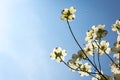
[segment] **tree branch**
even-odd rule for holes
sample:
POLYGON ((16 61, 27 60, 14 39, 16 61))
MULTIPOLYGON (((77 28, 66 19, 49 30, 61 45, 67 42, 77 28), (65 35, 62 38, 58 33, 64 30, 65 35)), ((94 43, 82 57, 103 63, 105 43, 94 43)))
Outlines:
POLYGON ((76 38, 73 33, 68 20, 67 19, 67 23, 70 31, 74 39, 78 46, 82 51, 86 57, 87 59, 91 64, 97 71, 100 75, 104 77, 104 79, 108 80, 107 79, 101 72, 101 71, 98 70, 98 69, 88 57, 78 42, 76 38))

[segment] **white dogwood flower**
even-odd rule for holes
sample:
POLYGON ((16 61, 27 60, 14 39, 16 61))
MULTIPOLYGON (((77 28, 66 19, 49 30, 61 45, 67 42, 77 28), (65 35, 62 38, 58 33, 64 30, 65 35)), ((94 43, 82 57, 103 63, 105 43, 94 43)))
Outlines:
POLYGON ((108 32, 105 30, 104 31, 105 25, 103 24, 101 24, 97 26, 93 26, 92 28, 94 32, 93 35, 93 39, 98 40, 101 38, 106 36, 108 32))
POLYGON ((92 38, 93 40, 93 35, 92 34, 94 33, 93 30, 88 30, 86 33, 87 37, 86 35, 85 41, 90 42, 91 42, 92 38))
POLYGON ((118 34, 120 34, 120 19, 116 20, 115 24, 112 25, 112 29, 113 31, 117 31, 118 34))
POLYGON ((116 65, 114 63, 111 63, 110 67, 111 67, 111 71, 113 74, 120 74, 120 65, 119 65, 119 61, 116 61, 116 65), (117 66, 116 66, 117 65, 117 66))
POLYGON ((84 49, 85 53, 88 54, 93 55, 94 53, 94 44, 93 46, 92 42, 88 42, 88 45, 87 43, 84 49))
POLYGON ((64 11, 63 9, 61 13, 64 15, 68 15, 67 14, 69 11, 69 9, 65 8, 64 11))
POLYGON ((82 64, 80 68, 80 71, 77 72, 81 75, 79 76, 89 76, 89 74, 91 71, 91 65, 88 63, 84 63, 86 64, 82 64))
POLYGON ((120 57, 120 53, 115 53, 113 57, 119 59, 120 57))
POLYGON ((56 60, 57 62, 61 62, 61 61, 65 59, 63 58, 67 55, 66 50, 63 49, 63 51, 61 47, 56 47, 56 49, 55 47, 50 55, 50 57, 52 60, 56 60))
POLYGON ((113 51, 114 53, 113 57, 119 59, 120 57, 119 58, 120 52, 120 41, 116 42, 115 41, 113 48, 111 49, 112 53, 113 51))
POLYGON ((71 59, 71 60, 68 61, 68 65, 72 68, 69 70, 74 71, 76 70, 74 69, 76 69, 82 65, 82 61, 81 63, 80 61, 71 59))
POLYGON ((104 40, 102 41, 101 42, 99 46, 99 52, 97 52, 101 55, 106 52, 107 53, 109 53, 111 50, 111 48, 109 48, 109 42, 108 42, 104 40))
POLYGON ((93 25, 91 30, 89 30, 86 32, 86 36, 85 41, 90 42, 93 40, 98 40, 106 36, 108 32, 108 31, 104 29, 105 27, 105 25, 103 24, 101 24, 97 26, 93 25))
POLYGON ((72 5, 72 8, 71 6, 69 10, 71 14, 73 14, 77 11, 76 10, 72 5))
POLYGON ((73 7, 68 8, 70 9, 66 8, 64 10, 63 9, 61 13, 62 13, 61 19, 65 21, 67 20, 71 21, 69 20, 74 20, 75 18, 75 14, 74 14, 76 11, 77 10, 73 7))

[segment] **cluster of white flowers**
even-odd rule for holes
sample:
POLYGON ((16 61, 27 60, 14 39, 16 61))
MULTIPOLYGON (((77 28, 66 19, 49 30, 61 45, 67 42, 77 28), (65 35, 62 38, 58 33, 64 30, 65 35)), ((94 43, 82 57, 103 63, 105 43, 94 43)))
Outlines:
POLYGON ((116 61, 116 65, 114 63, 111 63, 110 67, 111 66, 111 71, 113 74, 120 74, 120 65, 119 65, 119 61, 116 61), (117 65, 117 66, 116 66, 117 65))
POLYGON ((61 13, 62 13, 61 19, 67 21, 65 20, 70 20, 68 21, 73 20, 74 20, 75 16, 75 14, 74 14, 76 11, 77 10, 73 7, 68 8, 70 9, 67 8, 63 9, 61 13))
POLYGON ((101 42, 99 46, 101 48, 97 48, 99 49, 98 53, 101 55, 106 52, 106 53, 110 53, 111 49, 110 47, 109 49, 109 42, 108 42, 104 40, 102 41, 101 42))
POLYGON ((68 65, 71 67, 71 71, 74 71, 78 69, 82 64, 83 63, 77 60, 73 61, 75 60, 72 59, 68 61, 68 65))
POLYGON ((119 59, 120 57, 120 19, 116 20, 116 23, 112 25, 112 29, 113 31, 117 31, 118 35, 117 40, 118 41, 114 43, 114 47, 112 48, 112 52, 114 52, 114 56, 112 57, 119 59))
POLYGON ((87 31, 86 34, 87 35, 85 39, 85 41, 88 41, 86 42, 94 40, 98 40, 106 36, 108 32, 106 32, 108 31, 104 29, 105 25, 101 24, 97 26, 92 26, 92 29, 87 31))
POLYGON ((88 63, 84 63, 86 64, 82 64, 79 68, 79 69, 78 73, 81 75, 79 76, 89 76, 89 74, 91 71, 91 65, 88 63))
POLYGON ((118 34, 120 34, 120 19, 116 20, 116 23, 112 25, 112 29, 113 31, 117 31, 118 34))
POLYGON ((86 35, 85 41, 88 41, 86 42, 91 41, 92 41, 93 37, 93 35, 94 31, 92 30, 88 30, 86 33, 87 37, 86 35))
POLYGON ((97 53, 101 55, 105 53, 109 54, 111 52, 111 48, 109 48, 109 42, 108 42, 104 40, 103 39, 100 43, 100 45, 97 41, 96 43, 94 42, 89 42, 85 45, 84 49, 83 49, 86 54, 88 55, 89 54, 93 56, 95 50, 97 50, 99 52, 97 53))
POLYGON ((120 52, 120 36, 118 36, 117 41, 116 43, 115 41, 113 48, 112 47, 112 52, 114 52, 114 58, 115 58, 119 59, 120 57, 119 58, 120 52))
POLYGON ((61 61, 65 59, 63 58, 67 55, 66 50, 63 49, 63 51, 61 47, 56 47, 56 49, 55 47, 50 55, 50 57, 52 60, 56 60, 58 62, 63 62, 61 61))
MULTIPOLYGON (((111 52, 115 52, 114 53, 113 57, 117 59, 120 59, 120 20, 116 20, 116 22, 117 23, 113 24, 112 29, 113 31, 117 31, 118 35, 117 40, 114 44, 114 45, 111 50, 113 51, 111 52)), ((111 65, 111 72, 114 74, 120 74, 120 64, 119 60, 117 62, 116 60, 116 65, 113 63, 111 63, 110 67, 111 65)))
POLYGON ((68 65, 71 67, 71 71, 73 71, 77 70, 81 77, 82 76, 89 76, 91 74, 89 74, 91 71, 91 65, 88 63, 84 63, 84 64, 79 60, 87 58, 85 57, 83 52, 80 50, 79 52, 78 50, 78 54, 73 54, 72 57, 73 58, 68 61, 68 65))
POLYGON ((86 40, 88 43, 92 43, 92 45, 86 46, 85 51, 87 50, 87 52, 85 52, 93 55, 94 53, 94 49, 97 49, 99 54, 103 55, 101 54, 105 53, 109 53, 111 50, 111 48, 109 48, 109 42, 105 41, 106 40, 101 41, 101 43, 100 44, 96 42, 97 43, 93 43, 94 41, 95 39, 95 41, 99 40, 107 35, 108 31, 104 29, 105 27, 105 25, 101 24, 97 26, 92 26, 92 29, 87 31, 86 34, 85 42, 86 40), (88 53, 88 51, 89 51, 89 52, 88 53))
POLYGON ((75 61, 72 59, 68 61, 68 65, 71 67, 71 71, 73 71, 77 70, 81 77, 82 76, 89 76, 89 74, 91 71, 91 65, 88 63, 84 63, 84 64, 81 62, 77 60, 75 61))
POLYGON ((88 54, 93 55, 94 53, 94 44, 91 43, 93 42, 89 42, 89 43, 85 45, 84 50, 86 54, 88 54))
MULTIPOLYGON (((108 34, 108 31, 104 29, 105 27, 104 23, 97 26, 92 26, 92 29, 87 31, 86 34, 85 40, 87 43, 84 48, 83 48, 76 53, 78 54, 73 54, 72 57, 72 59, 68 60, 67 64, 64 60, 64 58, 67 54, 66 50, 62 49, 61 47, 57 47, 53 49, 52 53, 50 54, 50 58, 57 61, 58 62, 62 62, 66 65, 72 70, 70 71, 79 71, 77 72, 81 75, 79 76, 90 76, 88 75, 95 76, 91 79, 94 80, 117 80, 120 78, 120 76, 119 77, 117 76, 117 79, 115 79, 116 75, 120 75, 120 24, 120 19, 118 20, 116 20, 115 24, 112 25, 112 29, 113 31, 117 31, 118 35, 117 40, 114 44, 114 45, 111 49, 109 46, 109 42, 105 40, 101 39, 104 37, 108 34), (105 53, 112 62, 110 65, 111 69, 112 74, 113 72, 114 78, 114 79, 111 78, 113 77, 103 74, 103 72, 101 72, 100 66, 101 64, 99 58, 100 57, 99 55, 103 55, 105 53), (95 53, 97 53, 99 54, 98 57, 97 56, 99 64, 97 67, 96 62, 98 61, 94 61, 94 63, 88 55, 92 55, 94 60, 94 57, 96 57, 95 53), (112 51, 114 53, 113 57, 116 58, 114 63, 114 59, 111 58, 111 56, 109 56, 109 53, 112 51), (93 68, 97 70, 93 70, 93 73, 91 67, 95 67, 93 68), (85 62, 82 61, 85 60, 85 62), (93 74, 93 75, 90 74, 94 73, 93 74), (89 62, 86 62, 87 61, 89 62), (96 72, 97 71, 99 72, 96 72)), ((74 7, 70 7, 69 9, 67 8, 63 9, 61 13, 62 14, 61 19, 65 21, 69 21, 74 20, 75 16, 76 9, 74 7)), ((79 45, 78 46, 81 48, 79 45)))
POLYGON ((116 42, 115 44, 114 42, 114 47, 112 48, 112 52, 114 52, 114 58, 115 58, 119 59, 120 57, 119 58, 120 52, 120 42, 116 42))

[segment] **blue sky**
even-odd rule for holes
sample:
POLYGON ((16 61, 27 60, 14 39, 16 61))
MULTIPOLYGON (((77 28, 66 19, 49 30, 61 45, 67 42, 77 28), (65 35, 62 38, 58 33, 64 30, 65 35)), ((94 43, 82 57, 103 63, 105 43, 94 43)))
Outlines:
MULTIPOLYGON (((67 26, 66 22, 60 20, 61 12, 61 10, 67 7, 74 6, 77 10, 76 15, 76 19, 70 23, 75 34, 80 44, 84 44, 85 32, 89 29, 90 29, 92 25, 105 24, 106 24, 106 29, 110 30, 109 31, 109 35, 105 39, 112 43, 116 40, 116 33, 111 31, 111 26, 116 20, 120 18, 120 9, 119 11, 120 5, 119 6, 120 1, 118 0, 90 0, 37 0, 0 0, 0 80, 54 80, 81 80, 91 79, 84 77, 80 77, 78 73, 73 72, 75 73, 70 72, 68 68, 64 65, 61 63, 57 63, 49 58, 50 53, 54 47, 59 46, 67 50, 68 54, 66 58, 66 60, 70 58, 72 53, 76 53, 79 49, 72 38, 67 26)), ((108 70, 110 69, 105 66, 109 66, 105 64, 104 69, 104 70, 108 70)), ((105 63, 109 62, 105 57, 103 61, 107 61, 105 63)), ((109 71, 104 72, 109 74, 109 71)))

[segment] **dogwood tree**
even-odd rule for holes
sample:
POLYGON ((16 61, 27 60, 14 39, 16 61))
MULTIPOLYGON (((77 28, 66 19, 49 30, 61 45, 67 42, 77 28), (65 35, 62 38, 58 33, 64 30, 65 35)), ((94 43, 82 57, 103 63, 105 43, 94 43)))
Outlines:
POLYGON ((114 46, 110 48, 109 45, 110 43, 106 40, 102 39, 104 36, 105 38, 109 31, 105 30, 105 24, 93 25, 91 29, 86 32, 86 36, 85 39, 86 43, 84 47, 81 47, 81 46, 78 42, 72 30, 70 25, 70 21, 73 21, 75 19, 75 15, 76 9, 73 7, 69 7, 71 8, 66 8, 61 11, 61 20, 66 21, 68 25, 70 31, 73 38, 80 49, 77 53, 78 54, 72 54, 72 58, 70 59, 66 62, 65 63, 64 59, 67 54, 67 52, 66 50, 61 48, 62 47, 55 47, 52 52, 51 51, 50 57, 52 60, 56 60, 58 62, 62 62, 72 71, 77 71, 80 75, 81 76, 92 76, 92 79, 90 80, 120 80, 120 20, 118 19, 112 26, 112 31, 116 31, 118 36, 117 37, 117 41, 112 45, 114 46), (111 67, 111 75, 112 73, 114 77, 112 77, 108 75, 103 73, 102 68, 101 69, 102 63, 100 61, 100 57, 104 55, 106 55, 111 62, 107 65, 111 67), (114 53, 112 57, 108 54, 112 53, 110 52, 114 53), (98 65, 96 65, 96 63, 95 59, 97 59, 98 63, 98 65), (92 60, 90 57, 91 55, 93 58, 92 60), (86 62, 83 62, 84 61, 86 62))

